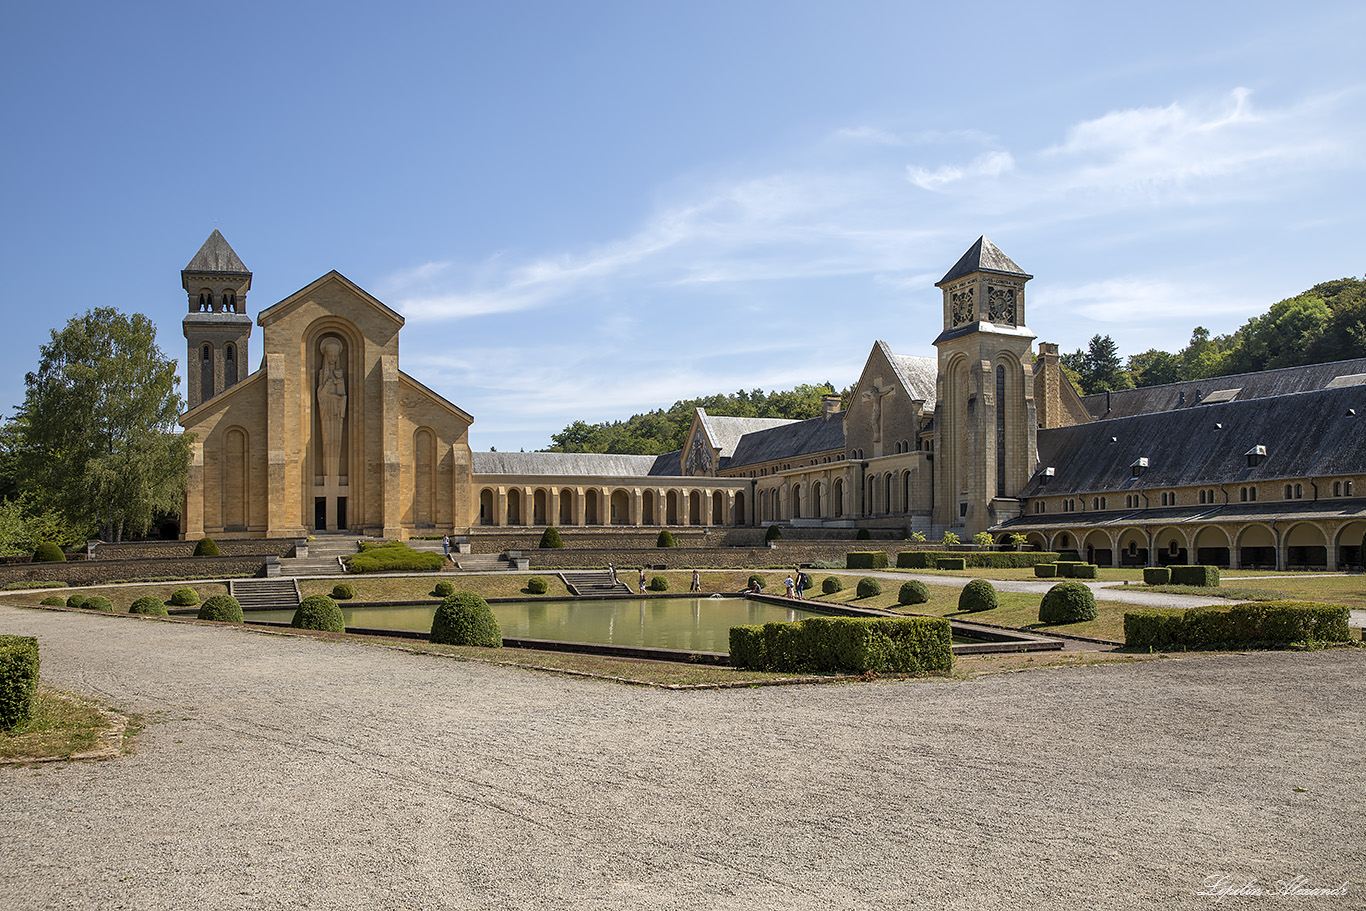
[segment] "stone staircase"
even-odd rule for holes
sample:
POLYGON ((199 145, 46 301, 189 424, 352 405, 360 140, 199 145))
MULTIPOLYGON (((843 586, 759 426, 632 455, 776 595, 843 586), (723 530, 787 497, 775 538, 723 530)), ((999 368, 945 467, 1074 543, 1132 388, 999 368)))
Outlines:
POLYGON ((577 596, 586 595, 631 594, 633 590, 625 583, 614 579, 611 573, 605 570, 594 571, 564 571, 559 574, 571 593, 577 596))
POLYGON ((337 534, 318 535, 309 543, 307 556, 280 559, 280 576, 285 577, 343 575, 344 572, 339 562, 339 558, 356 554, 361 536, 337 534))
POLYGON ((457 568, 463 571, 505 571, 513 567, 507 556, 496 554, 453 554, 457 568))
POLYGON ((300 596, 296 581, 292 578, 229 580, 229 594, 238 600, 244 612, 267 610, 296 610, 300 603, 300 596))

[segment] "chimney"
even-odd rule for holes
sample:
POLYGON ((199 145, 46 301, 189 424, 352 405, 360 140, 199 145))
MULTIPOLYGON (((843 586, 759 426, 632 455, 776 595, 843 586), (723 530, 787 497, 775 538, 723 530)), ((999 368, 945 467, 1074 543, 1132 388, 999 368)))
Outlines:
POLYGON ((827 419, 841 411, 841 397, 838 395, 827 395, 823 397, 823 416, 827 419))
POLYGON ((1037 408, 1037 417, 1040 427, 1049 428, 1061 426, 1063 422, 1061 402, 1061 372, 1059 364, 1059 345, 1055 343, 1040 342, 1034 368, 1034 396, 1037 408))

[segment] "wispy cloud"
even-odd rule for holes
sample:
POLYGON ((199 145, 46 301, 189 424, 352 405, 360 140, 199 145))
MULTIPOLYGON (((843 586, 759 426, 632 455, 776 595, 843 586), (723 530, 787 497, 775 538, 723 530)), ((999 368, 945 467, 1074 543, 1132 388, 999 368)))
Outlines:
POLYGON ((1182 282, 1164 278, 1144 276, 1127 276, 1107 280, 1077 284, 1050 284, 1028 299, 1030 311, 1041 316, 1047 314, 1051 323, 1058 324, 1063 316, 1082 317, 1099 323, 1118 324, 1148 324, 1169 320, 1183 328, 1194 313, 1207 317, 1248 312, 1260 303, 1230 295, 1227 288, 1208 282, 1182 282))
POLYGON ((979 156, 969 163, 962 165, 945 165, 932 170, 916 166, 907 166, 907 178, 915 185, 928 190, 934 190, 944 185, 974 177, 997 177, 1014 169, 1014 160, 1011 154, 1005 151, 992 151, 979 156))

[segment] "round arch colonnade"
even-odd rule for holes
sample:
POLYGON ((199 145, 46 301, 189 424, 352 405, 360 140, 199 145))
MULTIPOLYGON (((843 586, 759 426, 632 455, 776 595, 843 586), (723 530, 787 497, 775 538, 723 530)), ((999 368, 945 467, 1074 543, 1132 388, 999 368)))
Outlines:
POLYGON ((482 481, 474 478, 477 511, 470 524, 476 527, 494 527, 555 525, 565 527, 620 526, 745 526, 755 524, 748 480, 728 485, 723 481, 702 486, 667 484, 645 486, 636 484, 606 482, 590 484, 560 481, 512 482, 482 481))
MULTIPOLYGON (((1045 551, 1075 551, 1088 562, 1109 567, 1202 564, 1237 569, 1264 569, 1271 570, 1318 569, 1333 571, 1363 564, 1362 541, 1366 531, 1366 521, 1352 519, 1335 521, 1286 520, 1263 522, 1187 525, 1177 524, 1139 526, 1135 525, 1099 528, 1082 526, 1027 531, 1025 543, 1045 551)), ((1003 543, 1009 533, 997 535, 1003 543)))

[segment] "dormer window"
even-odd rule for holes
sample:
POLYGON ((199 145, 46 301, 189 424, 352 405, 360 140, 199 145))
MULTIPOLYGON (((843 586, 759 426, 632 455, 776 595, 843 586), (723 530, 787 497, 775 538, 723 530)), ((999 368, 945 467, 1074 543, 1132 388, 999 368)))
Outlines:
POLYGON ((1140 477, 1149 467, 1149 460, 1145 457, 1140 457, 1131 464, 1131 477, 1136 478, 1140 477))
POLYGON ((1042 486, 1047 486, 1051 481, 1055 475, 1055 468, 1050 466, 1041 470, 1038 475, 1039 485, 1042 486))
POLYGON ((1267 450, 1264 445, 1256 445, 1246 453, 1248 467, 1256 467, 1266 458, 1267 450))

